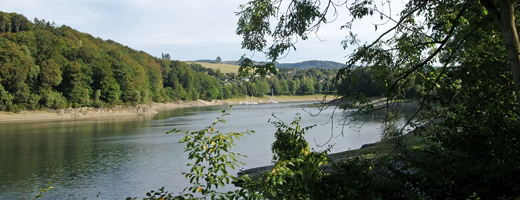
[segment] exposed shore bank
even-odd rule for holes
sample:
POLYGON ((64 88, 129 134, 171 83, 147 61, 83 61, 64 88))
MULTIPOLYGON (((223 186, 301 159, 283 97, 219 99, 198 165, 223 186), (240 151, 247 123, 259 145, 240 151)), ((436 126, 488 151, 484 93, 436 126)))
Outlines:
MULTIPOLYGON (((61 120, 93 119, 102 118, 112 118, 133 117, 143 115, 154 115, 158 113, 158 111, 192 107, 203 107, 227 105, 237 105, 242 102, 246 102, 245 98, 241 99, 233 99, 223 100, 203 101, 203 100, 184 102, 180 101, 165 103, 152 103, 144 105, 130 106, 117 106, 105 108, 82 107, 78 108, 52 109, 47 109, 35 111, 22 111, 18 113, 8 112, 0 112, 0 123, 23 121, 38 121, 61 120)), ((308 95, 306 96, 284 96, 276 97, 276 101, 280 103, 295 102, 317 102, 323 99, 323 95, 308 95)), ((266 101, 259 98, 258 103, 263 100, 264 104, 266 101)))

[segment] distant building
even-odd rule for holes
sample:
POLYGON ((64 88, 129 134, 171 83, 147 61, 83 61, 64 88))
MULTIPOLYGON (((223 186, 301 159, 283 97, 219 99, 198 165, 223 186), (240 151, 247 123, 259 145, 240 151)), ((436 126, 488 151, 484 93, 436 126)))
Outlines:
POLYGON ((169 53, 164 54, 163 52, 162 54, 162 59, 165 60, 169 60, 170 62, 171 58, 169 53))

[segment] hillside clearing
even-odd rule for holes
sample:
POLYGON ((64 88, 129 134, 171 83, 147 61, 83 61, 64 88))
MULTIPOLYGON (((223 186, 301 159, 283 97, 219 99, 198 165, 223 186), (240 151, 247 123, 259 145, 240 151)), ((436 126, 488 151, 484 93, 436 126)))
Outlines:
POLYGON ((216 63, 198 62, 193 62, 193 63, 202 65, 203 67, 208 68, 215 69, 220 69, 222 73, 238 73, 239 66, 238 65, 234 65, 222 63, 216 63))

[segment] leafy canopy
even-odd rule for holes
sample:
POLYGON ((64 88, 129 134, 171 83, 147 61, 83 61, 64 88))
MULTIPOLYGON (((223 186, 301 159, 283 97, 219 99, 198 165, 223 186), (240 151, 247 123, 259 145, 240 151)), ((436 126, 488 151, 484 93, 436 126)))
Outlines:
MULTIPOLYGON (((336 76, 331 94, 343 102, 344 108, 355 106, 361 109, 345 110, 352 116, 380 109, 387 109, 387 121, 398 120, 409 102, 415 102, 417 106, 412 118, 403 125, 395 128, 386 135, 398 139, 397 145, 404 144, 405 140, 401 137, 409 128, 426 127, 413 132, 432 144, 425 149, 407 151, 405 147, 397 156, 392 156, 382 172, 392 172, 393 179, 402 181, 400 191, 408 191, 399 198, 422 199, 461 199, 470 198, 497 199, 515 199, 520 195, 519 181, 506 174, 518 174, 520 170, 519 140, 520 108, 520 44, 518 36, 516 19, 520 2, 512 0, 408 0, 397 16, 387 9, 398 2, 370 0, 342 1, 310 0, 253 0, 241 6, 237 31, 243 38, 242 47, 249 50, 264 52, 273 63, 290 50, 295 50, 297 39, 307 40, 308 34, 319 30, 320 25, 331 22, 328 17, 334 16, 339 12, 347 12, 351 18, 340 28, 350 30, 342 44, 346 48, 352 46, 356 47, 336 76), (352 22, 371 16, 377 16, 382 20, 374 25, 376 30, 386 23, 388 28, 372 41, 364 42, 359 39, 352 22), (382 106, 375 105, 362 93, 346 92, 368 79, 384 90, 386 101, 382 106)), ((264 73, 271 70, 268 64, 262 66, 245 63, 241 69, 264 73)), ((383 177, 373 173, 372 178, 383 177)), ((379 192, 389 189, 386 185, 379 192)))

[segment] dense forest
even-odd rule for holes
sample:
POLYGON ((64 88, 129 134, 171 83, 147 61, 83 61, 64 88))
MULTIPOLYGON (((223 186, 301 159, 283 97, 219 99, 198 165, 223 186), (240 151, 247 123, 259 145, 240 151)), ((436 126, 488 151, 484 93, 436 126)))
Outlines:
MULTIPOLYGON (((145 104, 151 102, 165 102, 181 100, 202 100, 224 99, 251 96, 262 97, 266 95, 298 95, 324 93, 333 87, 332 81, 338 70, 313 68, 307 70, 288 68, 279 69, 276 74, 269 74, 265 79, 253 74, 239 76, 233 73, 224 74, 217 70, 205 68, 198 64, 169 60, 170 55, 157 58, 142 51, 138 51, 111 40, 104 40, 76 30, 64 25, 59 27, 53 23, 35 18, 32 22, 21 14, 0 12, 0 110, 7 111, 33 110, 47 108, 81 107, 86 106, 102 107, 123 104, 145 104)), ((375 95, 381 95, 383 90, 369 87, 371 85, 363 84, 375 95)), ((348 90, 355 92, 361 88, 348 90)))
POLYGON ((12 13, 0 13, 0 28, 2 32, 0 39, 0 110, 37 109, 43 107, 54 108, 88 106, 99 106, 123 103, 146 103, 152 101, 164 102, 168 99, 163 84, 161 72, 168 67, 169 63, 165 63, 143 52, 139 52, 110 40, 105 41, 87 34, 81 33, 67 26, 58 27, 53 23, 36 19, 32 22, 28 21, 23 15, 12 13))

